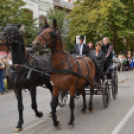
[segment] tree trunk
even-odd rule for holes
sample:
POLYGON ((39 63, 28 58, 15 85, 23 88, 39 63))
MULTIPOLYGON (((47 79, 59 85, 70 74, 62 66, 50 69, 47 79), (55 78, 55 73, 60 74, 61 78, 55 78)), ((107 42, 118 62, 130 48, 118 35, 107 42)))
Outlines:
POLYGON ((133 55, 133 44, 131 47, 131 58, 133 55))
POLYGON ((114 51, 116 47, 116 31, 114 31, 113 38, 113 45, 112 43, 113 46, 114 51))
POLYGON ((128 57, 128 45, 127 38, 125 38, 126 40, 126 50, 125 48, 126 52, 125 50, 125 56, 128 57))

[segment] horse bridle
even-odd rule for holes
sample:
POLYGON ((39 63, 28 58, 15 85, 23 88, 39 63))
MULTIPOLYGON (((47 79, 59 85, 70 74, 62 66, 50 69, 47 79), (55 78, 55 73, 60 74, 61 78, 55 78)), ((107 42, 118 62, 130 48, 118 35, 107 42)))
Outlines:
POLYGON ((7 52, 12 49, 8 47, 10 46, 8 44, 18 43, 24 45, 26 44, 23 43, 18 41, 19 37, 20 39, 20 35, 19 31, 16 31, 18 32, 13 35, 9 37, 7 36, 7 32, 6 31, 2 31, 6 33, 6 43, 5 44, 7 48, 7 52), (16 40, 13 38, 18 37, 16 40))
MULTIPOLYGON (((49 42, 48 39, 46 39, 43 34, 39 33, 38 36, 42 36, 40 37, 44 38, 44 40, 47 42, 42 46, 47 47, 48 47, 48 46, 55 38, 55 42, 53 47, 55 48, 55 47, 57 43, 58 33, 58 29, 57 31, 54 27, 50 26, 47 26, 47 28, 50 27, 54 30, 50 32, 49 32, 51 36, 51 40, 49 42)), ((42 29, 45 30, 45 29, 46 28, 42 29)))

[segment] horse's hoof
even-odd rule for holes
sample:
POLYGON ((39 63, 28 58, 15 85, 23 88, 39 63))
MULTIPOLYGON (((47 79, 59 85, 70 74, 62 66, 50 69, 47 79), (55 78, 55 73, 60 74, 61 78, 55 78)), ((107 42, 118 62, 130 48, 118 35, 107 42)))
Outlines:
POLYGON ((43 117, 43 113, 41 112, 37 113, 36 116, 40 118, 43 117))
POLYGON ((15 128, 14 133, 18 133, 22 131, 22 128, 15 128))
POLYGON ((54 128, 57 130, 61 129, 60 128, 60 123, 58 123, 58 125, 54 128))
POLYGON ((68 124, 68 129, 71 129, 75 127, 73 126, 75 125, 71 124, 69 126, 68 124))
POLYGON ((94 109, 92 108, 93 109, 89 109, 89 112, 92 113, 94 109))
POLYGON ((87 113, 85 112, 87 111, 82 109, 81 112, 83 114, 87 113))
POLYGON ((50 112, 49 117, 52 117, 52 114, 50 112))

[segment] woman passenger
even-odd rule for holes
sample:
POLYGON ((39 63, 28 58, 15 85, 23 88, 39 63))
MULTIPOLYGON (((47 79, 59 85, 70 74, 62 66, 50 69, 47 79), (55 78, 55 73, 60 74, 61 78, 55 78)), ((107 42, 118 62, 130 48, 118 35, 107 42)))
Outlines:
POLYGON ((89 58, 90 58, 94 61, 96 68, 95 79, 97 83, 100 83, 101 78, 102 66, 105 59, 105 55, 104 54, 101 50, 102 43, 100 42, 102 41, 100 41, 96 43, 95 46, 95 50, 91 50, 89 53, 89 58))

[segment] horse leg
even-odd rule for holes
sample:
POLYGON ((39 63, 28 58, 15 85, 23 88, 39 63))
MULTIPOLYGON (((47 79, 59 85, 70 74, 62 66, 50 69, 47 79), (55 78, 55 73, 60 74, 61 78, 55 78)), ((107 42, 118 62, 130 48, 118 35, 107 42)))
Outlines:
POLYGON ((22 97, 21 89, 15 88, 14 89, 14 90, 18 103, 19 119, 18 124, 15 129, 14 132, 15 133, 17 133, 21 131, 22 129, 22 124, 24 123, 23 118, 23 105, 22 100, 23 102, 22 97))
POLYGON ((52 95, 53 88, 52 84, 49 82, 45 84, 48 89, 49 89, 51 93, 52 95))
POLYGON ((40 118, 41 117, 43 116, 43 113, 38 111, 37 108, 36 94, 36 88, 35 87, 31 87, 30 89, 31 99, 32 103, 31 106, 32 108, 35 112, 36 116, 40 118))
POLYGON ((75 86, 74 89, 70 89, 70 104, 69 102, 70 110, 70 120, 68 124, 69 126, 69 128, 73 128, 74 126, 74 122, 75 118, 74 113, 75 104, 74 100, 75 96, 75 90, 74 92, 75 86))
POLYGON ((59 129, 60 127, 60 123, 61 122, 57 121, 56 109, 57 105, 57 99, 59 94, 59 90, 57 88, 53 87, 53 93, 51 103, 50 102, 52 112, 52 116, 53 124, 56 129, 59 129))
POLYGON ((83 99, 83 108, 81 110, 82 113, 86 113, 85 112, 87 108, 86 99, 85 91, 83 87, 81 90, 80 89, 83 99))
MULTIPOLYGON (((51 83, 49 82, 45 84, 48 89, 50 90, 52 96, 53 87, 51 83)), ((49 117, 52 117, 52 110, 49 115, 49 117)), ((58 96, 57 98, 57 105, 58 103, 58 96)))
POLYGON ((88 108, 91 113, 93 110, 93 99, 94 87, 93 85, 90 85, 90 97, 89 104, 89 108, 88 108))

